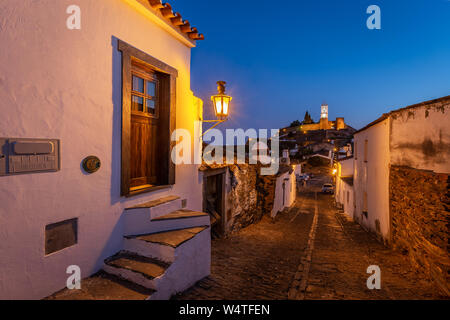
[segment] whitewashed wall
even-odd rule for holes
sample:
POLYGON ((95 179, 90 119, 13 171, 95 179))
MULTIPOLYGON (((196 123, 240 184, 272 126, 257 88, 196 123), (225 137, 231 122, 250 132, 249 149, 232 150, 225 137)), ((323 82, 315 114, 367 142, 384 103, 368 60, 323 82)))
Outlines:
POLYGON ((376 221, 379 220, 380 231, 380 235, 387 240, 389 231, 389 162, 390 158, 389 153, 389 119, 386 119, 360 132, 356 133, 354 137, 355 144, 354 167, 354 193, 356 208, 354 214, 354 219, 359 221, 362 226, 372 231, 376 232, 376 221), (362 216, 364 196, 365 191, 367 194, 368 217, 362 216), (364 141, 368 139, 368 155, 367 162, 364 161, 364 141))
POLYGON ((1 0, 0 5, 0 92, 0 137, 47 138, 61 139, 61 172, 0 177, 0 299, 41 298, 64 287, 67 279, 66 266, 73 264, 81 266, 82 277, 89 276, 100 268, 104 259, 121 248, 122 236, 121 217, 124 207, 169 194, 175 194, 188 199, 188 208, 201 210, 201 180, 198 176, 196 166, 188 165, 176 166, 176 185, 171 189, 130 198, 120 198, 121 83, 121 56, 117 49, 117 38, 124 41, 176 68, 180 74, 177 80, 177 126, 193 131, 193 122, 201 116, 193 103, 193 95, 190 89, 190 49, 123 0, 21 0, 1 0), (48 256, 44 255, 44 228, 48 224, 76 217, 79 219, 78 244, 48 256), (82 9, 82 30, 67 30, 66 25, 66 8, 75 3, 82 9), (102 160, 102 167, 96 174, 86 175, 80 168, 81 161, 88 155, 96 155, 102 160))
POLYGON ((340 187, 336 186, 335 198, 337 202, 341 204, 345 214, 349 216, 349 218, 353 219, 354 217, 354 194, 353 187, 339 179, 338 179, 340 183, 339 186, 340 187))
POLYGON ((450 173, 450 97, 438 102, 428 104, 414 108, 410 108, 394 113, 391 117, 391 133, 390 138, 391 164, 408 166, 414 168, 434 171, 440 173, 450 173))
POLYGON ((297 164, 293 165, 294 170, 294 174, 297 175, 301 175, 302 173, 302 164, 297 164))
POLYGON ((295 170, 293 170, 292 173, 286 172, 277 176, 276 181, 274 201, 273 208, 271 213, 271 217, 275 217, 278 213, 284 209, 284 208, 292 206, 296 198, 296 183, 295 170), (284 199, 284 203, 283 200, 283 182, 285 186, 284 199))
POLYGON ((346 183, 340 178, 345 177, 349 177, 353 176, 354 168, 354 158, 349 158, 351 159, 342 160, 338 162, 336 177, 335 201, 343 205, 344 212, 351 218, 353 219, 354 209, 354 202, 353 187, 346 183))

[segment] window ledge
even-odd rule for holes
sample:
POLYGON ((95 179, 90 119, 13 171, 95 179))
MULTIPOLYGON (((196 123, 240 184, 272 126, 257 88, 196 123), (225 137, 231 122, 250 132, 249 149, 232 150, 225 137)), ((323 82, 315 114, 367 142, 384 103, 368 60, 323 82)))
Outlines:
POLYGON ((172 188, 174 186, 172 185, 163 185, 159 186, 153 186, 140 189, 131 191, 126 195, 126 197, 130 197, 141 194, 146 193, 148 193, 160 190, 172 188))

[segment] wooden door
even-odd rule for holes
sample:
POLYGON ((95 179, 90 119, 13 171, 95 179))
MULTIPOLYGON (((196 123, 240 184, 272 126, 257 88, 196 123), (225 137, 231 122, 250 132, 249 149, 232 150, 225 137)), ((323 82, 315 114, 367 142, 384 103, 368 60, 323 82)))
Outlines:
POLYGON ((149 71, 140 70, 134 69, 132 77, 131 115, 130 146, 131 157, 130 170, 130 189, 134 190, 151 186, 158 185, 158 147, 159 117, 159 98, 158 100, 159 83, 157 75, 149 71))
POLYGON ((224 174, 214 174, 206 177, 204 181, 204 210, 210 214, 211 220, 211 231, 213 238, 217 238, 222 236, 225 231, 224 201, 224 174))

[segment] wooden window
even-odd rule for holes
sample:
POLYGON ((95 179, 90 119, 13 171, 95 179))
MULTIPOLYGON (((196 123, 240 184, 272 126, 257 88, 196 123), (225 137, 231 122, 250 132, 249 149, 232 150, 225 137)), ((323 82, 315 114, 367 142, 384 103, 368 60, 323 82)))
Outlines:
POLYGON ((121 195, 128 196, 161 189, 169 187, 175 183, 175 164, 171 161, 170 152, 174 144, 170 140, 171 134, 175 128, 175 99, 177 70, 141 51, 119 40, 119 49, 122 53, 122 138, 121 195))
POLYGON ((158 98, 160 86, 157 74, 149 70, 145 70, 136 63, 132 63, 132 83, 131 106, 132 113, 142 113, 151 117, 158 118, 159 104, 158 98))

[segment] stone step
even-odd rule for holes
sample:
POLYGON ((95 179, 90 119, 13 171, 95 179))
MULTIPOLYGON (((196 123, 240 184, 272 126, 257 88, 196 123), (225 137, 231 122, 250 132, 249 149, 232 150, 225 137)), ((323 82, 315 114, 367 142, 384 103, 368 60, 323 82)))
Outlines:
MULTIPOLYGON (((211 238, 209 225, 202 226, 144 234, 124 237, 124 243, 123 247, 127 252, 131 252, 137 255, 163 261, 170 265, 161 276, 157 277, 152 280, 144 282, 137 282, 138 284, 155 288, 156 292, 152 297, 154 299, 169 299, 172 295, 185 290, 197 282, 210 274, 211 252, 211 238)), ((130 278, 126 278, 135 281, 135 278, 130 278)), ((176 218, 178 221, 183 219, 176 218)))
POLYGON ((128 251, 122 251, 117 254, 105 260, 104 270, 109 273, 137 284, 150 289, 157 290, 159 281, 171 264, 154 258, 145 257, 128 251))
POLYGON ((151 218, 155 218, 166 213, 178 210, 182 208, 182 200, 179 196, 171 195, 172 196, 167 196, 128 207, 125 208, 125 213, 130 214, 137 214, 142 213, 149 214, 151 218))
POLYGON ((185 228, 174 230, 165 231, 133 236, 126 236, 125 235, 123 249, 144 256, 161 260, 169 263, 174 261, 176 257, 176 249, 181 245, 206 229, 209 229, 208 226, 203 226, 199 227, 185 228))
POLYGON ((161 232, 153 233, 131 237, 127 238, 132 238, 146 242, 170 246, 176 248, 185 242, 193 238, 195 235, 208 228, 208 226, 198 226, 200 227, 186 228, 161 232))
POLYGON ((210 226, 210 216, 206 213, 184 209, 178 208, 177 209, 154 215, 150 214, 149 212, 143 211, 128 213, 134 210, 126 210, 124 217, 124 235, 128 236, 130 235, 145 234, 161 232, 172 230, 202 226, 210 226))
POLYGON ((82 281, 82 290, 64 290, 53 295, 50 299, 81 299, 85 300, 96 299, 113 299, 117 300, 134 299, 165 300, 177 293, 182 292, 210 274, 211 256, 211 242, 210 227, 207 225, 198 227, 188 228, 124 237, 124 249, 117 254, 105 260, 102 272, 82 281))
POLYGON ((209 217, 209 214, 203 212, 195 211, 185 209, 182 209, 175 211, 152 219, 152 221, 160 221, 165 220, 180 219, 184 219, 196 217, 209 217))
POLYGON ((167 203, 180 199, 180 197, 176 196, 167 196, 165 197, 164 197, 153 200, 140 204, 129 207, 126 208, 126 210, 136 209, 143 208, 150 208, 154 207, 167 203))
POLYGON ((70 290, 66 288, 46 298, 48 300, 151 300, 156 291, 144 287, 107 273, 103 271, 101 271, 89 277, 81 280, 81 289, 70 290))

